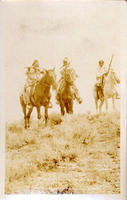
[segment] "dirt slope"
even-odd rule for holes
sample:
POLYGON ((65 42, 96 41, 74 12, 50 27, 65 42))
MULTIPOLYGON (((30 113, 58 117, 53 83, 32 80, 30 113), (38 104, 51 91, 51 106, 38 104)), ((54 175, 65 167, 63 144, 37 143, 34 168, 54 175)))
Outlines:
POLYGON ((6 194, 15 193, 30 193, 34 192, 49 193, 89 193, 93 194, 97 193, 102 194, 116 194, 120 193, 120 117, 119 113, 115 113, 96 115, 89 113, 70 116, 66 116, 62 118, 59 114, 55 114, 50 115, 49 123, 47 127, 44 126, 44 122, 40 123, 39 129, 37 121, 33 120, 31 129, 27 130, 23 129, 23 122, 21 121, 6 125, 6 185, 5 190, 6 194))

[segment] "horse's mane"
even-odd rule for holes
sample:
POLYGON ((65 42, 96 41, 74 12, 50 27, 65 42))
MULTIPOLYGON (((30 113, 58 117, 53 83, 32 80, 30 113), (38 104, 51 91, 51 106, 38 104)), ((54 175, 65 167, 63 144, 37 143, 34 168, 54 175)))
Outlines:
POLYGON ((38 82, 40 84, 46 84, 47 81, 48 83, 48 78, 49 78, 48 74, 49 70, 46 70, 43 74, 41 78, 38 82))

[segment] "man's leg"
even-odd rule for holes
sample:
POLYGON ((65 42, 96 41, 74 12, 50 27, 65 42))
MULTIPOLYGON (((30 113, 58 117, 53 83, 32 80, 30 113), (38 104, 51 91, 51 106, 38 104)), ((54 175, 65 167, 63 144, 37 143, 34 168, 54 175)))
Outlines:
POLYGON ((79 93, 78 90, 74 84, 73 84, 72 88, 74 92, 74 95, 78 103, 81 104, 82 102, 82 100, 80 96, 79 97, 79 93))

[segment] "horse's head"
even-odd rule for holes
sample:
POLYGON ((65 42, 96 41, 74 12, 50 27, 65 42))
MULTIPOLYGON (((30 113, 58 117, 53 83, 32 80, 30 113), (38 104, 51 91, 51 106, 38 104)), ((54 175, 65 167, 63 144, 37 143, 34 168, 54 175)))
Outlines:
POLYGON ((53 89, 55 90, 57 87, 56 81, 56 77, 55 68, 49 70, 45 70, 45 74, 46 72, 45 76, 46 74, 48 82, 51 86, 52 84, 53 89))
POLYGON ((120 84, 120 80, 117 75, 115 71, 113 69, 110 74, 110 76, 113 83, 114 81, 114 84, 117 84, 115 83, 120 84))

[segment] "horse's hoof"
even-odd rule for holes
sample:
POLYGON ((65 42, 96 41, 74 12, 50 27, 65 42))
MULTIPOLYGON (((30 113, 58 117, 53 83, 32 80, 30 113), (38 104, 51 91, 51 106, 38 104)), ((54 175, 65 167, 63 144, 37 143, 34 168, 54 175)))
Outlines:
POLYGON ((26 130, 28 128, 26 124, 24 127, 26 130))

